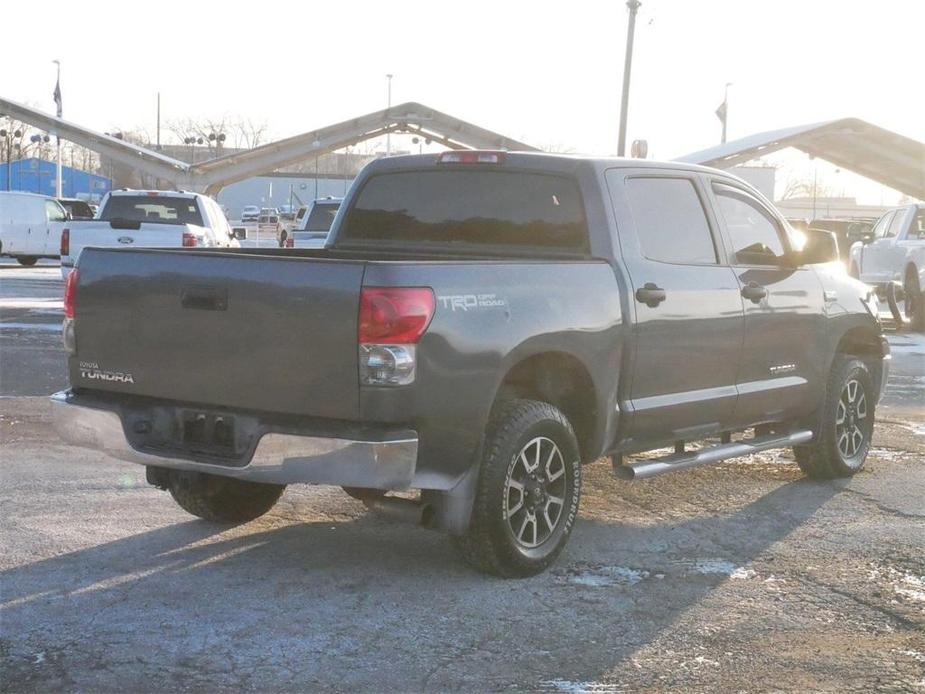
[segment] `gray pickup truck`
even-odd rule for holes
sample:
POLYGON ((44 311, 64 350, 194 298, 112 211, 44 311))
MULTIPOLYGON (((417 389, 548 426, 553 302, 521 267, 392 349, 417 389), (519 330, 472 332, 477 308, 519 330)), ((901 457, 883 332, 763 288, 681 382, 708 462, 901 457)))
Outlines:
POLYGON ((324 249, 85 249, 65 288, 65 329, 71 388, 53 396, 56 426, 65 441, 147 466, 147 481, 170 492, 182 508, 209 521, 245 522, 269 511, 289 483, 338 485, 367 504, 451 533, 468 562, 501 576, 530 576, 550 566, 567 541, 578 513, 582 465, 609 455, 619 478, 634 479, 791 445, 800 468, 814 478, 848 477, 862 467, 870 445, 876 404, 886 379, 889 353, 878 319, 876 298, 837 263, 833 238, 825 231, 799 237, 753 187, 721 171, 678 164, 519 153, 467 151, 380 159, 365 167, 341 206, 324 249), (663 455, 631 456, 668 447, 663 455))

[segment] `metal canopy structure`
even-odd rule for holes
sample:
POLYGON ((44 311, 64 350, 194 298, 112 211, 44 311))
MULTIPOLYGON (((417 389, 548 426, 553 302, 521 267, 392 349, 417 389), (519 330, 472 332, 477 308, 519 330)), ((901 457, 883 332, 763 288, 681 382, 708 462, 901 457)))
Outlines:
POLYGON ((792 147, 883 184, 918 199, 925 199, 925 144, 855 118, 847 118, 755 134, 679 158, 678 161, 705 165, 725 169, 787 147, 792 147))
POLYGON ((357 143, 389 133, 406 133, 415 134, 454 149, 494 149, 514 151, 540 151, 534 147, 459 119, 418 103, 409 102, 248 150, 190 165, 152 150, 94 131, 15 102, 0 98, 0 114, 19 120, 102 154, 118 162, 163 180, 176 188, 216 194, 226 185, 332 152, 357 143))

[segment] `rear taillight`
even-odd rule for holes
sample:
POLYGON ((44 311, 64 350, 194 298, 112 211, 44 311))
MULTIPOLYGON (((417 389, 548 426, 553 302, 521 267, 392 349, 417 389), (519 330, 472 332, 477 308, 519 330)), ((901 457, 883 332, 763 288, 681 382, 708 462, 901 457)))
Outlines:
POLYGON ((391 386, 408 384, 414 382, 416 367, 416 345, 426 330, 435 312, 435 299, 432 289, 423 287, 403 288, 366 287, 361 290, 358 323, 359 360, 360 380, 363 385, 391 386))
POLYGON ((443 164, 504 164, 505 152, 498 151, 460 150, 444 152, 439 155, 437 162, 443 164))
POLYGON ((65 227, 62 231, 60 243, 60 255, 65 256, 69 255, 69 229, 65 227))
POLYGON ((196 247, 198 244, 198 238, 195 233, 187 232, 182 233, 182 247, 196 247))
POLYGON ((434 313, 435 303, 433 291, 429 288, 420 287, 406 288, 365 287, 361 290, 359 314, 358 341, 364 344, 416 344, 425 331, 434 313))
POLYGON ((78 270, 75 268, 68 273, 65 283, 63 306, 64 314, 65 318, 72 319, 75 317, 75 310, 76 288, 78 276, 78 270))
POLYGON ((294 246, 294 240, 292 237, 288 237, 285 241, 285 247, 288 248, 293 248, 294 246))

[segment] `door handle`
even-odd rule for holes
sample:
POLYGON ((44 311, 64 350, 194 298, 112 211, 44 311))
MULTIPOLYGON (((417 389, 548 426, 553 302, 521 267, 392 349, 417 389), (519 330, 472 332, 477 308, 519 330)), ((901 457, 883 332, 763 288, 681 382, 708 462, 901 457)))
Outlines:
POLYGON ((650 309, 655 307, 666 299, 666 294, 665 290, 658 287, 655 283, 647 282, 644 286, 636 290, 635 295, 638 302, 646 304, 650 309))
POLYGON ((741 292, 742 296, 757 304, 763 299, 767 297, 768 293, 766 288, 754 282, 749 282, 748 284, 742 287, 741 292))

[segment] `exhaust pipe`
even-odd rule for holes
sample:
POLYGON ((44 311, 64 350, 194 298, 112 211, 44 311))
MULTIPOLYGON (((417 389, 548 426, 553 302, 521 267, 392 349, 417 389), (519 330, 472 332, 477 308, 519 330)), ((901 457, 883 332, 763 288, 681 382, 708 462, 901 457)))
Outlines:
POLYGON ((722 444, 694 452, 676 454, 660 458, 629 464, 614 465, 613 472, 617 478, 629 481, 653 477, 664 473, 678 471, 776 448, 780 448, 808 442, 814 437, 811 431, 798 431, 783 436, 774 434, 746 441, 722 444))
POLYGON ((385 496, 376 499, 364 500, 364 503, 368 509, 393 520, 403 522, 409 522, 416 525, 423 525, 428 514, 429 506, 416 500, 385 496))

